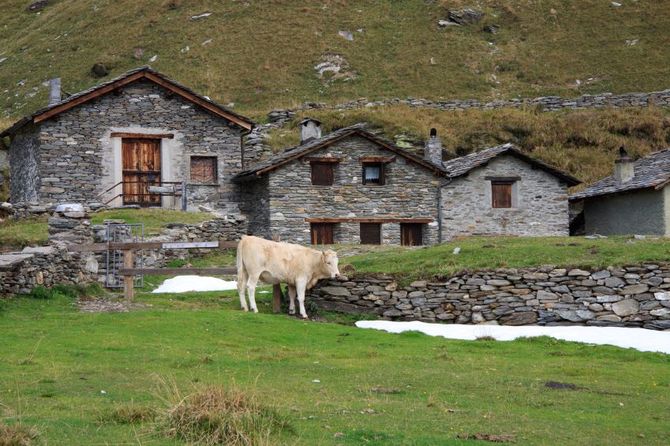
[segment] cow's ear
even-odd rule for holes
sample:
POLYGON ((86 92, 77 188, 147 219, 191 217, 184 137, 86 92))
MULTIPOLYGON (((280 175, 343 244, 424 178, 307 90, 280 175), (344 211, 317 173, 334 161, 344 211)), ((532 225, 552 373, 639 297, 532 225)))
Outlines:
POLYGON ((326 253, 325 251, 322 251, 322 260, 325 262, 327 258, 326 253))

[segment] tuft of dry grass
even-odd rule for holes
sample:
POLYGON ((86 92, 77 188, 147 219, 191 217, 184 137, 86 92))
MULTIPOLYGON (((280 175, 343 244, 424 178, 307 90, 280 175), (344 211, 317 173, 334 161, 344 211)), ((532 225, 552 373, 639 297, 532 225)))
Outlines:
POLYGON ((219 445, 242 446, 274 444, 271 437, 279 432, 292 430, 287 420, 274 409, 259 403, 256 397, 244 391, 232 388, 228 389, 216 386, 208 386, 182 398, 175 388, 170 398, 178 400, 167 411, 161 424, 161 432, 168 436, 191 443, 202 445, 219 445))
POLYGON ((33 444, 33 441, 37 439, 38 435, 37 430, 33 427, 26 426, 21 424, 9 425, 0 422, 0 446, 29 446, 33 444))
POLYGON ((153 421, 157 415, 157 411, 153 408, 145 406, 136 405, 133 401, 131 403, 119 405, 113 409, 109 415, 104 417, 103 421, 111 421, 120 424, 135 424, 153 421))
POLYGON ((448 111, 415 108, 407 106, 387 106, 345 111, 322 110, 299 113, 286 127, 270 132, 268 143, 276 151, 298 143, 299 136, 297 123, 308 115, 323 121, 324 133, 360 122, 366 122, 374 129, 380 130, 386 138, 406 143, 410 149, 420 150, 431 128, 436 128, 445 148, 454 156, 462 155, 488 147, 508 142, 516 144, 526 152, 572 174, 587 184, 611 174, 618 147, 624 145, 633 156, 643 156, 670 146, 670 110, 650 106, 645 108, 615 108, 545 112, 533 108, 515 109, 448 111))

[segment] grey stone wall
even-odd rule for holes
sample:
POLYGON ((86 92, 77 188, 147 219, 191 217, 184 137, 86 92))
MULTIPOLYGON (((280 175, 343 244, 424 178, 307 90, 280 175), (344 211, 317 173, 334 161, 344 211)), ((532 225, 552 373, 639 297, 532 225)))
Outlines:
POLYGON ((670 329, 670 264, 656 265, 650 264, 590 271, 549 267, 526 269, 504 269, 456 274, 447 280, 433 282, 417 281, 401 287, 393 277, 383 276, 345 278, 322 281, 309 292, 309 296, 320 308, 353 313, 371 313, 386 319, 457 323, 463 324, 494 323, 509 325, 562 325, 575 324, 599 326, 629 326, 663 330, 670 329))
POLYGON ((665 206, 665 194, 664 190, 657 191, 653 190, 639 190, 633 192, 597 197, 584 200, 583 205, 586 234, 617 235, 635 234, 666 235, 665 206))
POLYGON ((240 210, 248 217, 248 233, 254 235, 264 237, 270 237, 270 202, 269 180, 266 175, 253 181, 249 181, 237 184, 238 192, 241 198, 240 203, 240 210))
POLYGON ((642 93, 628 93, 615 95, 611 93, 605 93, 593 95, 584 95, 574 98, 564 98, 557 96, 550 96, 482 102, 474 99, 466 100, 457 99, 439 100, 433 100, 409 97, 404 99, 396 98, 381 100, 371 100, 363 98, 334 105, 330 105, 323 103, 307 102, 296 108, 272 110, 268 115, 269 121, 281 123, 289 120, 299 111, 319 109, 349 110, 363 108, 396 105, 404 105, 412 107, 445 110, 486 109, 513 108, 531 107, 544 111, 554 111, 568 109, 583 109, 612 107, 616 108, 631 107, 645 107, 652 105, 663 107, 670 107, 670 90, 642 93))
MULTIPOLYGON (((362 165, 358 158, 365 156, 391 156, 391 152, 381 149, 375 144, 361 137, 354 136, 335 143, 309 155, 315 157, 329 155, 343 160, 334 166, 334 184, 330 186, 315 186, 311 184, 311 168, 309 162, 298 160, 269 173, 270 227, 272 235, 279 235, 281 240, 300 243, 310 243, 310 225, 305 218, 432 218, 434 222, 424 226, 424 244, 437 243, 437 194, 439 179, 429 171, 399 156, 385 167, 386 185, 362 185, 362 165)), ((335 243, 359 243, 359 223, 338 223, 335 230, 335 243)), ((381 225, 387 240, 399 240, 399 227, 394 223, 381 225), (390 234, 391 229, 398 234, 390 234)))
POLYGON ((444 241, 457 236, 478 235, 551 236, 569 236, 569 208, 567 186, 554 176, 510 155, 502 155, 489 162, 486 166, 473 170, 467 176, 458 178, 442 189, 443 226, 442 231, 444 241), (493 208, 491 198, 491 182, 485 177, 519 177, 513 188, 513 208, 493 208))
POLYGON ((27 202, 36 201, 39 196, 40 183, 39 172, 39 141, 35 127, 28 127, 14 136, 8 155, 10 166, 10 202, 27 202))
MULTIPOLYGON (((21 160, 28 157, 26 138, 39 139, 39 175, 41 179, 37 198, 25 192, 18 194, 19 189, 27 189, 22 176, 13 174, 12 186, 18 191, 12 197, 13 201, 28 201, 37 199, 43 204, 63 202, 90 202, 99 201, 98 195, 121 180, 121 138, 111 138, 111 132, 146 133, 174 133, 174 139, 164 138, 161 142, 163 181, 190 181, 190 157, 194 155, 218 156, 218 186, 189 185, 190 205, 206 204, 237 213, 237 198, 229 179, 241 169, 241 130, 233 126, 175 95, 169 95, 164 89, 149 82, 143 81, 123 87, 119 94, 109 94, 63 113, 55 118, 45 121, 31 134, 14 140, 10 149, 11 156, 20 158, 17 168, 27 163, 21 160)), ((108 199, 121 192, 120 188, 105 195, 102 199, 108 199)), ((164 197, 164 206, 178 205, 164 197)))

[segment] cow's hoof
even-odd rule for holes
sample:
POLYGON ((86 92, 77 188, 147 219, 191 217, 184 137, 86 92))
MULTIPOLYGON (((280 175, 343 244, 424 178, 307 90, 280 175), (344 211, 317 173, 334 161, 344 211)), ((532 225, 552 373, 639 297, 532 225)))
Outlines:
POLYGON ((295 315, 296 311, 294 310, 289 310, 288 314, 291 315, 295 315))
POLYGON ((254 313, 258 313, 258 309, 256 308, 254 308, 253 311, 254 313))
POLYGON ((307 320, 309 319, 307 315, 301 315, 301 317, 303 320, 307 320))
POLYGON ((248 308, 243 308, 241 309, 245 312, 248 312, 249 311, 248 308))

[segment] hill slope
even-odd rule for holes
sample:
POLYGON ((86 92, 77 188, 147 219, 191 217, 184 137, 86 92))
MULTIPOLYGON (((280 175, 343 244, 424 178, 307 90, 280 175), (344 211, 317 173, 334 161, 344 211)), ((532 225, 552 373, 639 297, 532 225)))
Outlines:
POLYGON ((316 3, 291 0, 242 1, 172 0, 52 0, 40 12, 27 12, 27 0, 5 0, 1 9, 0 102, 4 116, 20 116, 46 103, 47 87, 42 83, 51 77, 62 76, 64 91, 75 92, 134 67, 147 64, 223 103, 233 102, 239 111, 260 117, 271 108, 308 100, 334 102, 358 97, 503 98, 557 94, 566 96, 607 91, 617 92, 658 90, 670 87, 666 69, 670 62, 670 10, 664 2, 649 0, 619 0, 619 8, 607 0, 460 0, 446 1, 324 0, 316 3), (447 18, 447 9, 472 7, 486 13, 481 21, 473 25, 438 28, 438 20, 447 18), (314 67, 329 53, 354 79, 334 80, 327 74, 320 80, 314 67), (91 68, 96 62, 105 64, 111 73, 100 80, 91 76, 91 68), (483 31, 486 25, 498 25, 496 33, 483 31), (353 41, 341 36, 338 31, 350 31, 353 41), (208 11, 211 15, 192 19, 208 11))

